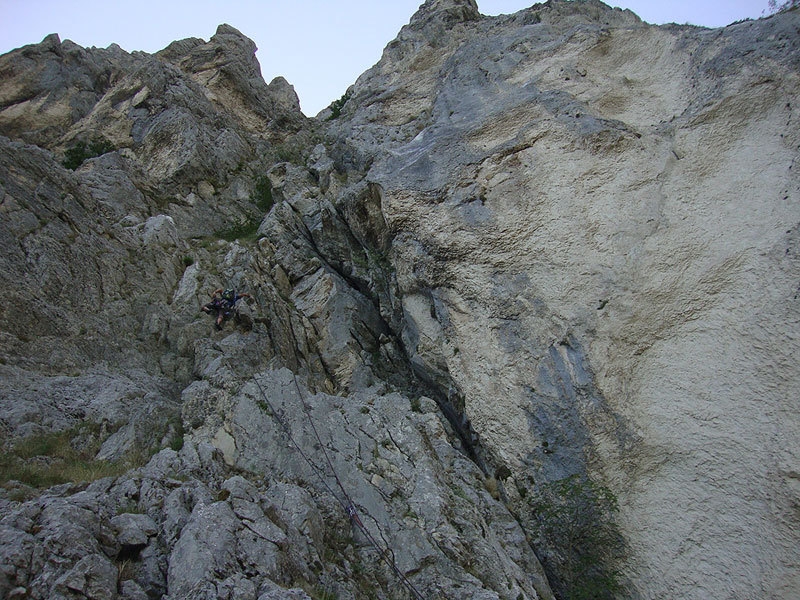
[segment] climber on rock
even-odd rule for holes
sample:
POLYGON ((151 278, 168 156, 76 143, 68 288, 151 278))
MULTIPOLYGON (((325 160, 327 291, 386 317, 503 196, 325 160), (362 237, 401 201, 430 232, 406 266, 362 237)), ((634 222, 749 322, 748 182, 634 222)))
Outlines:
POLYGON ((242 298, 251 298, 250 294, 246 293, 237 294, 234 289, 229 288, 224 290, 219 288, 210 293, 212 301, 201 307, 202 311, 208 314, 215 315, 215 325, 216 329, 220 330, 224 321, 234 314, 237 302, 242 298))

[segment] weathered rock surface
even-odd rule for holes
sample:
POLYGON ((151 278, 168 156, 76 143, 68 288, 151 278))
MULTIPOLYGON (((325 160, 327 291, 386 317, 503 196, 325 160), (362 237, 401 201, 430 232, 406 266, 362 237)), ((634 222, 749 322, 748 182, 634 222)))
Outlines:
POLYGON ((789 416, 800 382, 792 356, 798 352, 798 264, 794 257, 798 219, 798 62, 798 12, 717 30, 647 26, 631 14, 595 3, 551 2, 505 18, 457 21, 445 35, 410 24, 386 50, 381 62, 357 81, 336 132, 371 165, 367 180, 380 188, 382 213, 393 236, 391 252, 404 312, 403 339, 416 369, 455 389, 484 448, 512 473, 505 490, 531 531, 537 519, 516 492, 586 470, 614 490, 620 501, 619 525, 629 547, 625 574, 642 597, 713 597, 717 595, 787 597, 799 584, 788 565, 798 561, 796 528, 798 419, 789 416))
POLYGON ((484 17, 473 0, 428 0, 348 92, 343 105, 306 120, 287 81, 263 82, 252 42, 226 24, 209 40, 181 39, 155 55, 76 46, 55 36, 0 57, 0 284, 8 294, 0 312, 0 425, 4 448, 0 532, 0 596, 11 598, 414 598, 664 598, 786 598, 798 595, 799 424, 794 399, 799 396, 800 184, 797 177, 800 14, 796 11, 715 30, 678 26, 654 27, 594 0, 537 4, 512 16, 484 17), (47 487, 36 475, 77 456, 92 470, 113 462, 117 476, 47 487), (199 307, 218 286, 249 292, 236 318, 217 332, 199 307))
POLYGON ((383 552, 425 597, 500 598, 552 598, 543 574, 519 524, 485 487, 483 474, 451 444, 447 426, 435 412, 412 413, 408 398, 364 390, 357 399, 318 395, 301 398, 292 373, 285 371, 262 373, 231 399, 215 439, 223 452, 206 443, 186 442, 181 451, 163 450, 144 467, 113 480, 107 478, 86 486, 62 486, 16 508, 8 506, 0 525, 2 564, 0 590, 22 589, 27 598, 79 597, 106 598, 119 597, 211 598, 306 597, 299 592, 284 591, 298 584, 341 597, 363 597, 376 583, 387 590, 399 584, 380 556, 383 552), (322 444, 369 537, 352 533, 348 515, 336 501, 345 501, 310 427, 303 403, 313 404, 313 419, 327 425, 322 444), (250 479, 234 474, 227 463, 246 470, 250 479), (276 420, 264 403, 267 398, 282 420, 276 420), (299 455, 294 443, 313 455, 299 455), (229 450, 219 439, 231 440, 229 450))

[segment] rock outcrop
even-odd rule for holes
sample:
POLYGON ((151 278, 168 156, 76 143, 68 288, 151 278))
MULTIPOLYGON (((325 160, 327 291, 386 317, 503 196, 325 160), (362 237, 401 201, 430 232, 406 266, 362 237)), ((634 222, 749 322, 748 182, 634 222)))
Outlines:
POLYGON ((428 0, 338 104, 307 120, 288 82, 262 80, 253 42, 226 24, 209 40, 181 39, 155 55, 76 46, 55 36, 0 57, 0 280, 7 297, 0 312, 0 413, 4 448, 0 530, 0 596, 11 598, 585 598, 788 598, 798 594, 799 423, 793 402, 800 394, 800 262, 800 181, 797 174, 800 13, 796 10, 715 30, 676 25, 655 27, 595 0, 545 2, 513 15, 484 17, 474 0, 428 0), (219 286, 250 293, 219 332, 199 308, 219 286))

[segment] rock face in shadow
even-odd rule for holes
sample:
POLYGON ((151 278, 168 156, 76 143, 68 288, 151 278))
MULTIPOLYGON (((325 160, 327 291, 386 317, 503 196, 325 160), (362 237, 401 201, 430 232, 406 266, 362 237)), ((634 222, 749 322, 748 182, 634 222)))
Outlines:
POLYGON ((474 0, 428 0, 335 107, 307 120, 288 81, 263 82, 253 42, 226 24, 209 40, 178 40, 154 55, 78 46, 55 35, 0 57, 0 284, 7 294, 0 315, 0 427, 4 449, 0 528, 0 596, 37 598, 627 598, 789 597, 797 594, 798 419, 792 402, 800 393, 798 314, 800 195, 798 176, 798 10, 713 30, 686 26, 655 27, 595 0, 538 4, 511 16, 482 17, 474 0), (199 309, 217 287, 249 293, 219 331, 199 309))

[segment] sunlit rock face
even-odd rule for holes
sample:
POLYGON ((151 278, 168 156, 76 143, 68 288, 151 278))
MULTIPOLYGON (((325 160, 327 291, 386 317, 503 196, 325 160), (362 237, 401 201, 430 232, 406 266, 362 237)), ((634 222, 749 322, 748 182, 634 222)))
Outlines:
POLYGON ((60 598, 345 598, 787 598, 797 595, 800 421, 795 406, 800 393, 800 188, 798 174, 799 11, 716 29, 648 25, 633 14, 590 0, 539 4, 513 15, 484 17, 473 0, 428 0, 338 104, 307 120, 288 81, 262 80, 253 42, 226 24, 209 40, 178 40, 154 55, 78 46, 55 36, 0 57, 0 278, 7 299, 0 313, 0 412, 5 458, 0 529, 0 597, 60 598), (231 287, 250 294, 219 331, 200 309, 214 289, 231 287))

